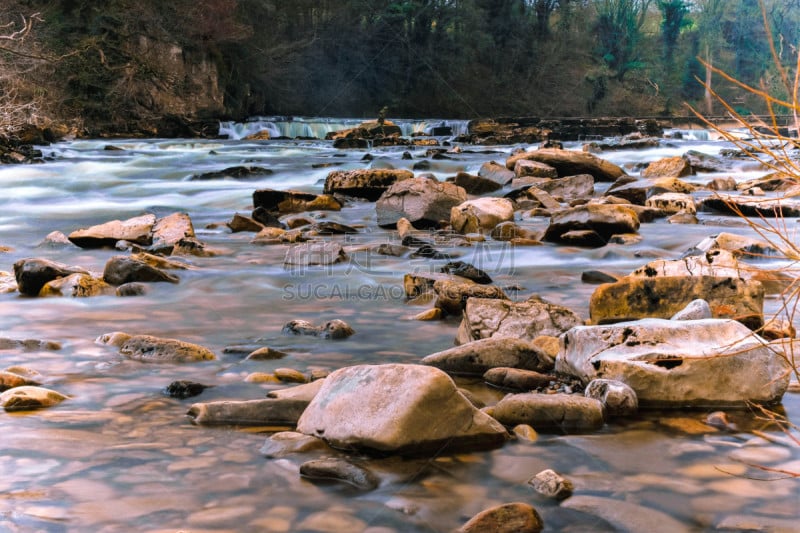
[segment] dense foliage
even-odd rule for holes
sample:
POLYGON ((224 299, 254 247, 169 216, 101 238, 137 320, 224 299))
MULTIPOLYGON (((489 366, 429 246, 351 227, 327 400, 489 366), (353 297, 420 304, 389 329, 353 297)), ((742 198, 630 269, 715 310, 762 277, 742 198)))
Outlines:
MULTIPOLYGON (((21 15, 41 14, 31 42, 49 58, 69 56, 47 64, 44 77, 27 68, 10 68, 21 59, 0 49, 1 98, 14 83, 15 95, 26 95, 25 84, 38 86, 42 104, 53 117, 78 117, 87 122, 111 123, 151 117, 168 112, 180 115, 241 117, 260 114, 344 115, 373 117, 386 105, 391 116, 448 116, 465 118, 506 115, 548 116, 685 114, 682 102, 703 103, 703 88, 697 80, 707 74, 698 57, 748 83, 778 90, 758 0, 174 0, 167 2, 152 0, 10 0, 2 15, 10 32, 21 15)), ((800 0, 765 0, 766 16, 786 64, 794 64, 800 37, 800 0)), ((736 94, 732 85, 714 80, 714 87, 742 110, 760 112, 757 101, 736 94)))

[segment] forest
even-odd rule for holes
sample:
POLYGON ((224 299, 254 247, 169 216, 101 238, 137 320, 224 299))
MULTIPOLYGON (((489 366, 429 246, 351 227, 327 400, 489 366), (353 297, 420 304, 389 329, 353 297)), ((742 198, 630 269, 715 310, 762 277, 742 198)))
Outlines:
POLYGON ((166 3, 154 0, 9 0, 0 14, 0 129, 10 131, 24 123, 60 122, 92 132, 147 130, 149 124, 171 116, 186 119, 243 118, 256 115, 346 116, 374 118, 383 106, 391 117, 471 118, 505 116, 573 117, 578 116, 671 116, 687 114, 686 101, 712 114, 721 111, 705 101, 704 80, 743 113, 763 113, 759 100, 708 71, 709 64, 754 87, 779 94, 781 88, 768 41, 768 28, 781 61, 794 67, 800 38, 800 0, 473 0, 175 0, 166 3))

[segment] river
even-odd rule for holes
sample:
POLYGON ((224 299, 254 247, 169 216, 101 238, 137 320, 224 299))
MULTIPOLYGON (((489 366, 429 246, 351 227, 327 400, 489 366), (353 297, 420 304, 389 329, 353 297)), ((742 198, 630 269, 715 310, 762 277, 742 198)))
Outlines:
MULTIPOLYGON (((400 290, 403 274, 414 268, 433 268, 441 264, 364 253, 344 264, 298 273, 283 268, 284 246, 254 246, 251 233, 230 233, 224 225, 236 212, 249 214, 255 188, 276 188, 320 192, 328 171, 383 164, 408 169, 424 155, 425 147, 372 149, 373 161, 363 161, 364 150, 336 150, 326 141, 158 140, 78 140, 41 147, 48 161, 40 165, 0 167, 0 245, 11 248, 0 255, 0 270, 10 271, 16 260, 39 256, 101 272, 107 259, 122 252, 43 244, 45 236, 150 212, 160 216, 179 211, 190 214, 200 240, 224 253, 214 257, 186 259, 194 268, 179 272, 180 284, 154 284, 142 297, 26 298, 14 293, 0 294, 1 338, 57 340, 61 350, 1 350, 2 368, 19 364, 43 374, 45 386, 71 396, 56 408, 26 413, 0 413, 0 531, 92 532, 165 531, 299 531, 442 532, 454 530, 478 511, 499 503, 524 501, 537 507, 549 531, 652 531, 676 525, 690 532, 716 529, 790 531, 800 518, 799 481, 758 467, 800 472, 800 450, 775 425, 747 409, 727 413, 740 430, 724 433, 703 424, 706 411, 642 411, 634 418, 611 421, 598 434, 541 434, 536 442, 512 441, 494 451, 409 460, 381 459, 372 463, 383 480, 379 489, 364 494, 338 485, 319 485, 300 478, 298 470, 306 455, 268 460, 258 452, 268 433, 265 428, 202 427, 191 424, 185 413, 194 401, 260 398, 277 386, 244 382, 246 375, 287 366, 301 371, 330 370, 357 363, 418 362, 422 356, 451 347, 459 321, 421 322, 409 318, 424 308, 407 305, 400 290), (217 354, 218 360, 184 365, 155 365, 126 360, 94 339, 111 331, 148 334, 204 344, 217 354), (589 512, 537 496, 526 481, 546 467, 557 470, 575 483, 575 496, 603 511, 589 512), (346 320, 357 333, 343 342, 281 335, 282 325, 295 318, 320 323, 335 318, 346 320), (191 175, 244 164, 266 167, 274 172, 256 181, 191 181, 191 175), (216 385, 195 399, 167 398, 162 389, 178 378, 216 385), (239 345, 267 345, 290 354, 276 361, 243 361, 243 355, 224 348, 239 345), (415 160, 401 159, 407 149, 415 160), (104 150, 109 143, 122 150, 104 150)), ((499 285, 520 285, 520 298, 535 293, 588 317, 588 300, 595 286, 579 282, 583 271, 595 269, 622 275, 656 257, 675 258, 704 238, 724 230, 753 235, 734 218, 700 212, 698 225, 672 225, 662 219, 641 226, 642 243, 589 250, 551 245, 515 248, 492 242, 449 251, 489 272, 499 285)), ((599 155, 636 173, 638 164, 692 149, 715 155, 729 144, 690 137, 647 150, 607 151, 599 155)), ((363 228, 359 234, 340 237, 348 247, 398 240, 392 232, 376 229, 373 203, 355 202, 326 218, 363 228)), ((485 160, 504 161, 514 147, 468 147, 448 160, 433 160, 429 171, 441 179, 463 170, 474 174, 485 160)), ((742 181, 766 173, 752 163, 742 162, 731 173, 694 175, 686 180, 703 184, 720 174, 742 181)), ((782 406, 790 421, 800 424, 800 394, 788 392, 782 406)), ((488 402, 502 393, 460 380, 488 402)), ((533 228, 547 227, 542 217, 520 221, 533 228)), ((771 298, 766 313, 776 310, 779 302, 771 298)))

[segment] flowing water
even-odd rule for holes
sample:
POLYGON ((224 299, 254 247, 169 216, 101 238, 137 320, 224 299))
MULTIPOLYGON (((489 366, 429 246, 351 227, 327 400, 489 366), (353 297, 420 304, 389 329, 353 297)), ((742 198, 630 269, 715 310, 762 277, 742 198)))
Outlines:
MULTIPOLYGON (((536 442, 512 441, 494 451, 418 460, 378 459, 369 462, 383 480, 378 490, 362 493, 336 485, 319 485, 300 478, 297 468, 312 455, 268 460, 258 453, 269 428, 197 427, 184 415, 194 401, 260 398, 277 386, 244 382, 246 375, 288 366, 306 372, 362 363, 417 362, 422 356, 451 346, 459 321, 421 322, 408 319, 424 308, 407 305, 400 288, 404 272, 440 267, 442 262, 393 258, 363 252, 363 245, 398 240, 392 232, 375 229, 374 205, 359 201, 325 217, 363 228, 359 234, 340 238, 352 253, 348 263, 300 272, 283 269, 284 247, 251 245, 252 233, 231 234, 224 225, 236 212, 249 213, 255 188, 294 189, 319 192, 330 169, 359 168, 369 164, 410 168, 415 161, 400 159, 405 148, 373 150, 373 162, 362 161, 365 151, 338 151, 324 141, 138 140, 113 142, 123 151, 104 151, 105 141, 69 141, 43 148, 48 161, 41 165, 0 167, 0 244, 12 249, 0 255, 0 271, 24 257, 43 257, 101 272, 107 259, 120 252, 43 244, 44 236, 150 212, 160 216, 179 211, 190 214, 201 241, 225 252, 215 257, 186 259, 194 268, 179 272, 180 284, 154 284, 143 297, 25 298, 14 293, 0 294, 1 338, 56 340, 61 350, 2 349, 0 369, 19 364, 42 373, 45 385, 71 397, 55 408, 21 414, 0 413, 0 531, 48 532, 207 531, 450 531, 481 510, 502 502, 527 501, 539 510, 549 531, 676 530, 792 530, 800 517, 799 481, 762 468, 800 472, 800 452, 778 428, 746 409, 728 413, 740 431, 725 434, 701 423, 707 412, 642 411, 636 418, 609 422, 601 432, 585 435, 541 434, 536 442), (192 341, 213 349, 219 360, 183 365, 146 364, 123 359, 112 349, 93 342, 99 335, 116 330, 192 341), (281 335, 282 325, 295 318, 321 323, 334 318, 345 319, 357 332, 350 340, 334 341, 281 335), (544 468, 553 468, 573 480, 577 494, 563 505, 538 497, 525 482, 544 468), (257 181, 190 181, 193 174, 244 164, 268 167, 275 172, 257 181), (162 389, 176 378, 216 385, 197 398, 182 401, 165 396, 162 389), (278 361, 249 361, 226 346, 270 346, 290 354, 278 361)), ((488 271, 500 285, 520 285, 520 298, 536 293, 588 317, 588 300, 595 286, 580 283, 581 272, 595 269, 623 275, 654 257, 675 258, 705 237, 723 231, 750 232, 735 219, 702 212, 699 225, 643 224, 641 244, 586 250, 548 245, 512 248, 493 242, 445 250, 488 271)), ((636 173, 636 164, 695 149, 716 155, 725 144, 696 137, 692 140, 670 141, 655 150, 608 152, 604 156, 636 173)), ((464 147, 464 153, 433 163, 431 170, 440 180, 461 170, 475 173, 485 160, 504 161, 513 147, 464 147)), ((782 404, 789 419, 800 423, 800 396, 790 391, 782 404)), ((742 163, 733 174, 739 181, 764 173, 751 163, 742 163)), ((461 380, 487 402, 498 399, 501 393, 461 380)), ((548 220, 533 217, 520 223, 544 229, 548 220)), ((715 175, 689 177, 703 184, 715 175)), ((418 161, 426 149, 411 149, 418 161)))

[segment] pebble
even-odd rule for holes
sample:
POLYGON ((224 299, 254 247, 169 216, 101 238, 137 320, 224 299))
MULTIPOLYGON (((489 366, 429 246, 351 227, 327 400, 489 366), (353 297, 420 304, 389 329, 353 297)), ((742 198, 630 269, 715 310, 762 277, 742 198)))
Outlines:
POLYGON ((528 482, 536 492, 546 497, 559 500, 565 499, 571 496, 574 490, 572 482, 551 469, 547 469, 540 472, 533 477, 528 482))

